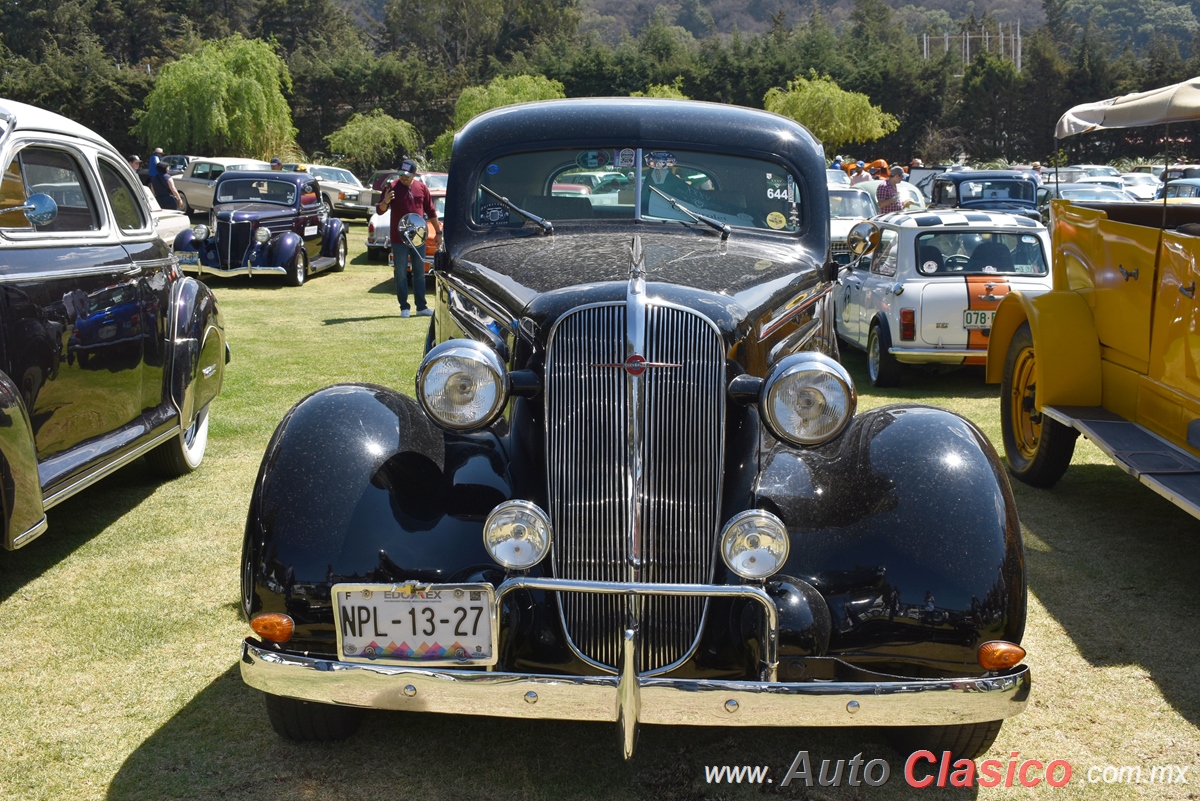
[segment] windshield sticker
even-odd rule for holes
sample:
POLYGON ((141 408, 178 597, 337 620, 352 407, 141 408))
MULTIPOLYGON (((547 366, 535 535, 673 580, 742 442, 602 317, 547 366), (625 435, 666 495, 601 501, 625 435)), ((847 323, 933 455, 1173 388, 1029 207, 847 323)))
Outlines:
POLYGON ((790 202, 795 202, 795 182, 793 177, 789 174, 787 175, 788 195, 787 200, 790 202))
POLYGON ((480 209, 479 218, 480 223, 487 225, 506 225, 509 221, 509 212, 507 208, 497 203, 481 205, 480 209))
POLYGON ((487 166, 486 170, 489 175, 495 175, 499 173, 500 168, 498 164, 492 163, 487 166))
POLYGON ((935 260, 930 260, 920 264, 920 270, 922 273, 927 275, 935 273, 938 269, 938 264, 935 260))
POLYGON ((793 197, 790 176, 784 176, 771 173, 765 173, 767 186, 766 195, 768 199, 772 200, 791 201, 793 197))
POLYGON ((664 151, 655 151, 645 155, 644 160, 646 165, 652 169, 657 170, 664 170, 674 166, 677 162, 676 158, 672 153, 664 151))
POLYGON ((634 150, 630 148, 626 148, 619 151, 616 163, 617 168, 631 168, 635 166, 636 154, 634 150))
POLYGON ((766 223, 770 228, 778 230, 783 228, 786 224, 786 218, 781 212, 776 211, 768 214, 766 218, 766 223))
POLYGON ((591 170, 605 168, 608 164, 612 160, 607 150, 588 150, 580 153, 576 158, 576 165, 582 169, 587 169, 591 170))
POLYGON ((1021 238, 1021 242, 1024 244, 1031 245, 1036 244, 1038 240, 1035 236, 1031 235, 1023 235, 1021 238))

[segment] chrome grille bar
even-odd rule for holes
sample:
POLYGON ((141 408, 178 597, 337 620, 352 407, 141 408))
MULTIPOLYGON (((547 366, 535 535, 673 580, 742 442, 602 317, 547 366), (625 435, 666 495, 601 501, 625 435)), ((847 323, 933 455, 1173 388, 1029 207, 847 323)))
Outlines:
MULTIPOLYGON (((549 511, 555 532, 553 566, 559 578, 615 582, 628 581, 632 572, 640 572, 643 582, 678 584, 704 583, 712 580, 723 462, 724 358, 721 337, 709 321, 689 310, 644 301, 589 307, 563 318, 554 329, 547 358, 546 381, 549 511), (630 313, 643 314, 644 359, 652 366, 633 378, 624 368, 630 313), (639 459, 631 460, 625 452, 631 441, 640 442, 639 459), (640 510, 640 519, 632 522, 629 510, 640 510), (633 474, 631 465, 642 465, 640 477, 633 474), (630 380, 638 382, 637 391, 627 391, 630 380)), ((705 598, 674 596, 627 597, 562 593, 559 598, 564 624, 577 652, 596 664, 612 670, 618 663, 627 615, 635 608, 644 640, 639 671, 650 672, 668 667, 689 655, 699 634, 707 602, 705 598)))

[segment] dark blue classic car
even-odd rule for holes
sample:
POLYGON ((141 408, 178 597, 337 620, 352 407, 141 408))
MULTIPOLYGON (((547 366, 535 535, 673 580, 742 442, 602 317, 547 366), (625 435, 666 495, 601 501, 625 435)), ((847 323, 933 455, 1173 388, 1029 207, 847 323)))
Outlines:
POLYGON ((201 282, 181 274, 165 243, 159 238, 141 186, 122 155, 94 132, 58 115, 0 99, 0 477, 1 545, 10 550, 29 543, 47 528, 46 510, 142 455, 168 477, 197 469, 206 451, 210 403, 219 394, 228 353, 215 297, 201 282))
POLYGON ((1031 683, 1020 646, 1027 609, 1020 525, 1004 468, 984 434, 972 422, 942 409, 908 403, 858 411, 853 380, 836 359, 828 196, 823 149, 793 120, 747 108, 684 101, 591 98, 511 106, 475 117, 455 138, 429 350, 417 371, 415 397, 377 384, 344 384, 314 392, 290 409, 269 443, 250 500, 241 570, 243 607, 253 633, 244 642, 240 673, 264 697, 272 725, 287 738, 328 739, 349 736, 366 709, 603 721, 616 725, 625 754, 631 754, 639 725, 887 727, 901 745, 973 757, 990 747, 1003 720, 1024 708, 1031 683), (558 196, 561 179, 585 170, 628 177, 619 192, 558 196))
POLYGON ((327 269, 338 272, 345 268, 347 257, 346 228, 341 220, 330 216, 330 209, 323 203, 318 179, 305 173, 226 171, 217 180, 209 225, 197 225, 177 235, 174 246, 183 269, 214 275, 266 274, 285 275, 292 286, 301 286, 309 275, 327 269))
POLYGON ((1041 217, 1036 204, 1037 183, 1029 174, 1014 170, 967 170, 941 173, 935 177, 930 193, 931 197, 930 208, 947 209, 1002 211, 1021 215, 1040 221, 1041 217))

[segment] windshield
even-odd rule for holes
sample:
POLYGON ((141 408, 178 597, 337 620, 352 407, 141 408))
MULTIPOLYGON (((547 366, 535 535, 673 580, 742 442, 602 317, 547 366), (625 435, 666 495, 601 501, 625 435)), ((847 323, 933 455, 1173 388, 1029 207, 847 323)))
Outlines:
POLYGON ((348 171, 339 168, 327 167, 310 167, 308 172, 321 181, 337 182, 350 184, 356 186, 360 185, 358 179, 348 171))
POLYGON ((1013 200, 1029 202, 1034 202, 1035 187, 1033 182, 1001 179, 966 181, 961 182, 958 188, 960 200, 964 201, 977 200, 1013 200))
POLYGON ((1095 201, 1102 202, 1118 202, 1128 200, 1128 197, 1118 190, 1110 189, 1100 186, 1093 187, 1065 188, 1059 192, 1061 198, 1071 200, 1095 201))
POLYGON ((843 190, 829 189, 830 212, 833 219, 865 219, 875 216, 878 212, 874 200, 865 192, 854 190, 843 190))
POLYGON ((271 180, 251 180, 245 179, 226 181, 220 184, 216 199, 218 203, 231 202, 261 202, 291 205, 296 201, 296 186, 290 182, 271 180))
POLYGON ((431 191, 445 191, 447 188, 447 183, 448 175, 444 173, 429 173, 417 176, 431 191))
MULTIPOLYGON (((669 149, 647 150, 616 146, 604 149, 538 151, 504 156, 484 165, 481 184, 526 211, 549 220, 634 219, 696 223, 683 211, 672 207, 669 197, 693 212, 736 227, 795 232, 801 226, 802 186, 785 168, 773 162, 722 153, 707 153, 669 149)), ((527 220, 487 193, 478 190, 472 220, 482 226, 523 226, 527 220)))
POLYGON ((984 232, 974 231, 947 231, 923 233, 917 237, 918 269, 923 275, 950 276, 997 274, 1047 275, 1047 265, 1039 236, 1027 233, 984 232))

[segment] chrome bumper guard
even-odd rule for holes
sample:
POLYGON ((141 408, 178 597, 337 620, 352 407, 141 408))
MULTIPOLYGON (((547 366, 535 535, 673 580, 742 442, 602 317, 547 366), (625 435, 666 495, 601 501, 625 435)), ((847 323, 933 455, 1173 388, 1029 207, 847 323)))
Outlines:
POLYGON ((241 674, 247 685, 267 693, 309 701, 366 708, 540 719, 617 722, 622 730, 626 757, 632 754, 637 724, 736 726, 903 726, 969 724, 1003 719, 1021 713, 1027 702, 1032 679, 1027 666, 988 676, 940 679, 903 678, 898 680, 782 682, 777 680, 777 618, 773 602, 761 587, 748 586, 606 583, 515 577, 497 587, 497 604, 513 590, 526 589, 637 595, 698 595, 748 598, 763 606, 767 626, 762 681, 685 679, 642 676, 635 669, 639 635, 635 624, 625 631, 622 659, 617 675, 578 676, 520 673, 412 665, 354 663, 279 652, 248 637, 242 645, 241 674))

